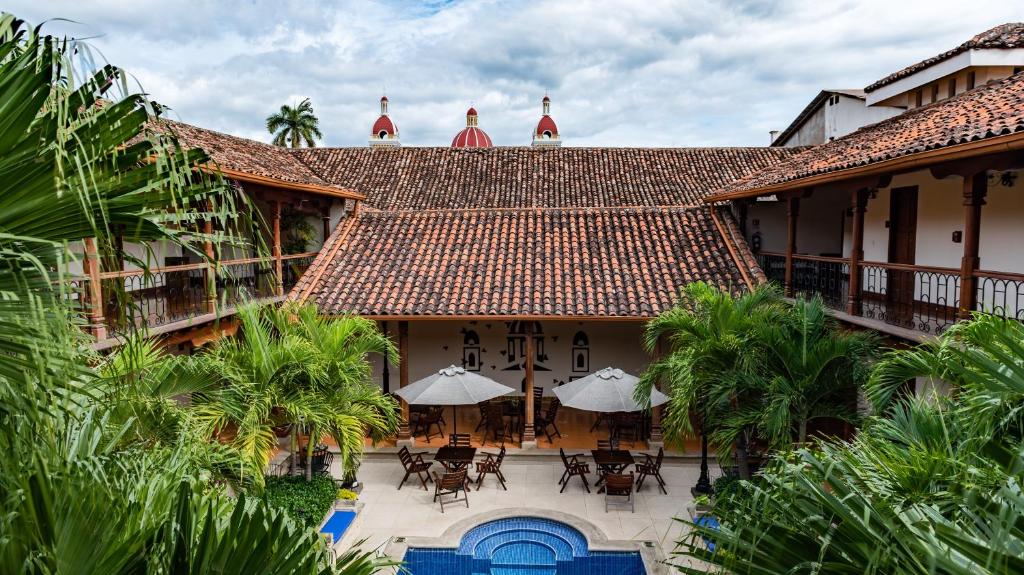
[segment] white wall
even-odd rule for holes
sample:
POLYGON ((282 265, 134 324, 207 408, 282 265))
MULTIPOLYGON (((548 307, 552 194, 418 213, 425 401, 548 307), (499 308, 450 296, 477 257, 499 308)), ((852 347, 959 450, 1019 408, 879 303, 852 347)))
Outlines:
MULTIPOLYGON (((822 192, 800 200, 797 230, 797 253, 816 255, 830 254, 835 255, 839 254, 842 248, 842 236, 844 228, 844 220, 847 202, 836 202, 836 197, 832 193, 822 192)), ((760 232, 762 239, 761 249, 765 251, 785 252, 788 232, 787 215, 787 202, 782 201, 774 202, 758 202, 748 207, 747 218, 748 243, 753 233, 760 232)))
MULTIPOLYGON (((549 390, 561 382, 568 382, 577 377, 611 366, 639 376, 650 360, 642 346, 641 337, 644 323, 640 322, 601 322, 545 321, 540 323, 543 349, 546 359, 535 364, 535 384, 549 390), (573 371, 574 346, 573 337, 579 331, 585 332, 589 341, 589 363, 580 371, 573 371)), ((480 374, 519 390, 526 373, 520 369, 509 370, 508 350, 509 327, 505 321, 427 321, 411 320, 409 324, 409 374, 411 383, 450 365, 461 365, 467 348, 480 347, 481 366, 480 374), (467 346, 464 342, 465 334, 463 330, 476 332, 480 339, 479 346, 467 346)), ((383 367, 380 358, 374 358, 373 377, 376 384, 381 385, 383 367)), ((399 371, 397 366, 390 366, 390 387, 392 391, 399 387, 399 371)), ((388 331, 393 340, 397 342, 397 321, 388 321, 388 331)))

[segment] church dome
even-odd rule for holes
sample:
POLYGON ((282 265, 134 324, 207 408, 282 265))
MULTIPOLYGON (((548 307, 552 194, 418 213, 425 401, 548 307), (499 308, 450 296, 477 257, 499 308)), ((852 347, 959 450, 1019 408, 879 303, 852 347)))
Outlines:
POLYGON ((467 126, 455 136, 452 142, 451 147, 455 148, 462 147, 488 148, 493 146, 491 139, 483 130, 478 127, 478 114, 474 107, 470 107, 466 114, 467 126))
POLYGON ((536 147, 560 147, 561 143, 559 132, 556 124, 550 114, 550 106, 551 100, 546 94, 542 100, 542 116, 538 122, 533 134, 533 145, 536 147))
POLYGON ((389 99, 383 95, 380 100, 380 115, 371 128, 371 133, 369 143, 371 147, 395 147, 400 146, 398 125, 389 117, 388 110, 389 99))

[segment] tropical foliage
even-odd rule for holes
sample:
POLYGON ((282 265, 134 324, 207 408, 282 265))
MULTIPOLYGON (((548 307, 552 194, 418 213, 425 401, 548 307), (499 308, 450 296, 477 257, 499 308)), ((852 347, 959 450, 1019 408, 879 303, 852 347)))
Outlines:
POLYGON ((0 466, 0 564, 4 572, 61 573, 189 573, 212 572, 289 573, 373 573, 382 561, 354 552, 334 563, 319 535, 297 524, 284 513, 250 497, 229 498, 217 478, 233 453, 197 435, 191 420, 168 401, 175 393, 204 389, 205 381, 182 381, 152 348, 140 343, 105 361, 89 353, 81 332, 84 290, 70 289, 69 272, 81 255, 81 238, 95 238, 100 258, 115 256, 113 229, 128 242, 164 240, 202 257, 197 220, 214 220, 221 230, 236 217, 234 192, 219 179, 191 169, 209 160, 201 151, 181 149, 173 135, 147 129, 159 109, 139 94, 129 94, 122 71, 110 65, 94 70, 71 59, 88 53, 87 45, 52 37, 0 12, 0 236, 0 466))
POLYGON ((321 139, 323 136, 319 129, 319 121, 314 112, 310 99, 306 98, 296 106, 282 105, 279 111, 267 117, 266 122, 266 128, 273 136, 272 144, 283 147, 298 148, 303 146, 316 147, 316 139, 321 139))
POLYGON ((201 378, 218 381, 218 386, 193 394, 193 407, 202 428, 210 435, 233 437, 228 444, 241 453, 248 469, 258 482, 278 444, 274 429, 291 424, 293 431, 292 451, 297 447, 298 433, 302 432, 314 440, 307 441, 306 476, 310 475, 309 461, 316 443, 324 436, 331 436, 338 444, 345 469, 355 469, 362 454, 365 436, 378 441, 397 432, 400 415, 394 400, 369 383, 371 374, 368 356, 375 353, 394 358, 393 343, 378 331, 374 322, 357 317, 327 318, 318 314, 314 305, 289 305, 279 308, 268 306, 245 306, 239 312, 241 323, 239 337, 223 339, 195 358, 193 369, 201 378))
POLYGON ((261 497, 271 506, 286 510, 289 516, 310 527, 318 527, 326 513, 332 508, 339 491, 332 479, 325 476, 317 476, 309 480, 296 476, 267 477, 265 489, 261 497))
MULTIPOLYGON (((733 573, 928 573, 975 574, 1024 572, 1024 424, 1024 324, 991 316, 979 316, 971 322, 950 328, 938 341, 907 350, 890 351, 874 369, 866 391, 877 411, 853 441, 831 441, 778 456, 755 482, 746 482, 731 496, 719 497, 713 510, 721 522, 720 530, 694 526, 694 536, 681 542, 681 552, 733 573), (955 386, 955 395, 906 396, 899 391, 912 378, 955 386), (715 544, 715 552, 709 552, 702 537, 715 544)), ((686 573, 704 572, 690 568, 680 568, 686 573)))
POLYGON ((783 303, 776 287, 767 284, 737 297, 700 281, 685 287, 679 305, 649 322, 645 332, 645 345, 653 353, 663 340, 668 346, 668 352, 649 366, 637 391, 639 400, 646 401, 651 387, 661 380, 670 399, 663 427, 670 438, 684 438, 694 434, 690 413, 697 414, 710 443, 720 454, 735 451, 740 475, 749 478, 747 455, 756 446, 774 451, 807 441, 810 423, 821 420, 856 422, 856 392, 867 379, 869 365, 879 347, 875 336, 841 330, 829 315, 820 299, 798 300, 790 306, 783 303))

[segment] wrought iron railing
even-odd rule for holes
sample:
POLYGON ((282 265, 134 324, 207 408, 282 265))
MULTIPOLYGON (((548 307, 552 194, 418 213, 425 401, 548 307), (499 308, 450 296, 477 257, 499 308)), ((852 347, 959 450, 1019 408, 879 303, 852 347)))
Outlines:
POLYGON ((820 295, 825 305, 833 309, 842 310, 846 308, 849 292, 849 261, 842 258, 800 255, 794 255, 793 272, 793 292, 807 296, 820 295))
POLYGON ((870 319, 875 319, 894 325, 928 334, 939 334, 957 321, 960 289, 960 275, 957 269, 874 262, 861 262, 861 281, 860 315, 870 319))
POLYGON ((977 297, 976 310, 985 312, 1020 321, 1024 321, 1024 274, 1014 274, 980 270, 975 275, 977 286, 977 297))
POLYGON ((780 254, 768 252, 759 252, 754 255, 758 265, 764 273, 768 281, 774 282, 783 285, 785 277, 786 258, 784 254, 780 254))

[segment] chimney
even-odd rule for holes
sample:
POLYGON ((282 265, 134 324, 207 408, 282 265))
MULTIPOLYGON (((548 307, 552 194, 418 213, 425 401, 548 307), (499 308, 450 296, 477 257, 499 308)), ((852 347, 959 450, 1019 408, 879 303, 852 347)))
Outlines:
POLYGON ((780 133, 778 130, 773 130, 769 132, 770 136, 770 140, 769 145, 774 144, 775 140, 777 139, 780 133))

